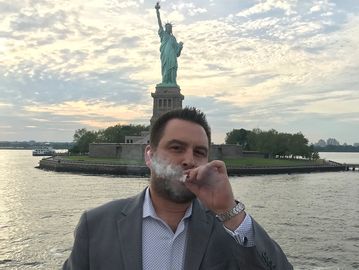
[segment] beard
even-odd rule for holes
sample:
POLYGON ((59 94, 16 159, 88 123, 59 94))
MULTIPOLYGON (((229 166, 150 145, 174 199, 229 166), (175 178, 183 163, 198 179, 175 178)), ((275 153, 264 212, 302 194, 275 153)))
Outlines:
POLYGON ((184 170, 179 166, 174 165, 165 160, 162 159, 155 155, 154 155, 151 160, 152 175, 151 180, 151 185, 158 194, 164 198, 177 203, 187 203, 193 200, 196 196, 185 186, 183 182, 184 176, 184 170))

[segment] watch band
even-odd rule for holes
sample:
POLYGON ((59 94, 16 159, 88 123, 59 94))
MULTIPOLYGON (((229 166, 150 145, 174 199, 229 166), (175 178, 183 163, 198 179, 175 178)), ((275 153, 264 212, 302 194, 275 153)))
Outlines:
POLYGON ((221 214, 217 214, 216 217, 222 222, 228 221, 229 220, 234 217, 240 213, 245 210, 245 205, 242 203, 238 201, 236 201, 237 204, 232 208, 226 212, 221 214))

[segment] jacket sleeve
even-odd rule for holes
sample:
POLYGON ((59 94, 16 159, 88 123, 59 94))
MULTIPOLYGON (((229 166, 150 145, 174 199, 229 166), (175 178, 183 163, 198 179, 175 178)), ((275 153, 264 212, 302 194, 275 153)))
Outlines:
POLYGON ((73 247, 71 253, 69 257, 65 262, 62 269, 65 270, 89 270, 89 239, 88 235, 87 216, 86 211, 81 217, 79 222, 75 230, 75 237, 73 247))
POLYGON ((253 224, 255 242, 255 246, 251 247, 244 247, 239 244, 239 253, 240 269, 249 269, 278 270, 292 270, 293 266, 289 263, 286 256, 279 245, 273 240, 269 236, 261 226, 252 218, 253 224))

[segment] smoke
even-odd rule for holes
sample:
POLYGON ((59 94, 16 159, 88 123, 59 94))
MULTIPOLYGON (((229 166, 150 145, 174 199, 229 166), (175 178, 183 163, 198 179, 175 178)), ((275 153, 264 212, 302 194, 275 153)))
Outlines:
POLYGON ((187 175, 181 167, 182 166, 174 165, 165 160, 163 160, 155 156, 153 156, 151 160, 152 168, 157 176, 157 177, 165 179, 174 180, 176 180, 184 183, 187 178, 187 175))

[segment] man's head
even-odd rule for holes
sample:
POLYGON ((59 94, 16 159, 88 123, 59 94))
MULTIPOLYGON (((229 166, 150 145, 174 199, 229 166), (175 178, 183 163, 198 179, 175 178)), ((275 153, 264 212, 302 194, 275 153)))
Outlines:
POLYGON ((185 107, 187 108, 170 111, 164 114, 156 120, 151 129, 150 138, 150 144, 152 148, 156 148, 158 145, 160 140, 163 135, 164 130, 168 122, 173 119, 177 119, 187 121, 196 124, 200 125, 204 130, 206 134, 208 141, 208 147, 211 142, 211 131, 205 116, 204 113, 193 107, 185 107))
POLYGON ((161 116, 152 126, 150 138, 150 145, 146 147, 145 157, 147 166, 151 169, 151 190, 154 189, 156 193, 167 199, 180 203, 184 203, 190 201, 195 197, 179 179, 186 171, 204 164, 208 163, 209 148, 211 135, 209 126, 203 113, 194 108, 186 108, 179 110, 171 111, 161 116))
POLYGON ((172 34, 172 24, 170 23, 166 23, 165 26, 165 31, 170 34, 172 34))

